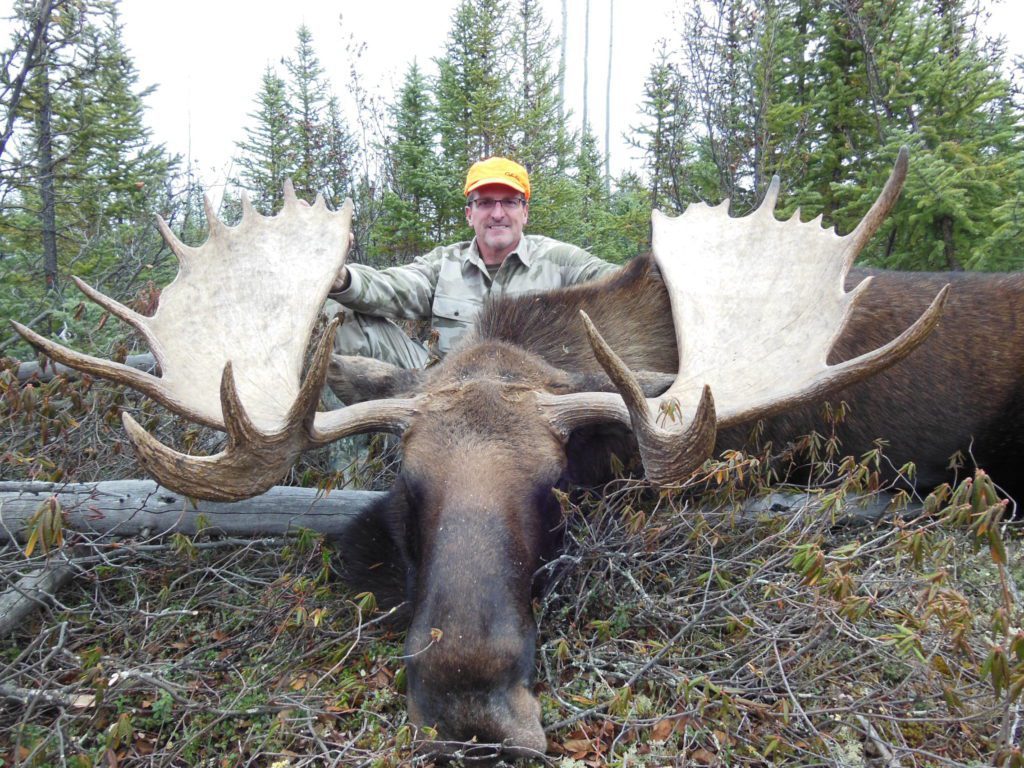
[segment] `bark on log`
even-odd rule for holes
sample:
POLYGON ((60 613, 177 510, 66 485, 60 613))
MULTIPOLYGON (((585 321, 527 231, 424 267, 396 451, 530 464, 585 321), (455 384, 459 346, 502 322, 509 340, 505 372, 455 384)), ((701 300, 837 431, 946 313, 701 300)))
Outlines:
POLYGON ((125 537, 143 534, 156 535, 174 532, 192 535, 199 531, 200 515, 205 523, 204 531, 223 535, 246 536, 279 535, 305 527, 318 533, 344 537, 350 522, 384 494, 373 491, 337 490, 326 494, 315 489, 277 487, 259 496, 239 502, 221 503, 193 500, 162 487, 151 480, 125 480, 73 484, 0 482, 0 541, 26 542, 28 534, 28 521, 48 497, 55 496, 60 504, 66 528, 96 536, 125 537))

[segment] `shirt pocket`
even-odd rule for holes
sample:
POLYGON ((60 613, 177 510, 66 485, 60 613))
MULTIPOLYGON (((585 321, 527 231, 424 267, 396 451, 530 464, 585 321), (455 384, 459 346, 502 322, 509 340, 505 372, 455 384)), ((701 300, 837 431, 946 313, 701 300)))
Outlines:
POLYGON ((472 326, 481 307, 481 302, 468 298, 448 296, 437 294, 434 299, 432 309, 434 329, 438 332, 438 349, 443 354, 447 354, 454 345, 472 326))

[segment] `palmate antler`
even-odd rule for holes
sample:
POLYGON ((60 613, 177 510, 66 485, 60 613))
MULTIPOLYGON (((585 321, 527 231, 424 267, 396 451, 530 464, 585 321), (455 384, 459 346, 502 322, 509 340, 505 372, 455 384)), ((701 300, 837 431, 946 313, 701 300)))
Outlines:
POLYGON ((551 396, 544 401, 556 423, 575 427, 585 422, 615 419, 630 424, 637 438, 648 478, 655 484, 668 485, 683 481, 711 453, 717 429, 761 418, 821 398, 865 378, 901 360, 925 339, 939 319, 949 287, 943 288, 920 318, 889 344, 841 364, 827 365, 827 356, 871 279, 867 278, 847 294, 843 282, 856 256, 877 230, 898 197, 907 173, 908 152, 903 148, 880 197, 854 231, 844 237, 821 227, 819 218, 803 224, 797 211, 788 221, 776 220, 773 213, 780 186, 775 177, 759 209, 744 218, 729 218, 727 201, 716 207, 692 204, 680 217, 670 218, 654 212, 653 252, 671 300, 680 369, 672 386, 658 399, 644 399, 636 379, 584 316, 594 353, 622 395, 624 411, 613 396, 597 394, 551 396))
POLYGON ((181 264, 178 276, 161 294, 159 306, 152 318, 141 315, 75 279, 76 285, 94 301, 135 328, 145 337, 163 374, 159 377, 67 349, 14 322, 15 328, 32 344, 60 363, 133 387, 185 418, 228 432, 227 448, 210 457, 186 456, 163 446, 125 412, 123 422, 144 466, 163 485, 194 497, 215 500, 233 500, 260 494, 282 478, 303 450, 358 431, 402 429, 411 412, 408 401, 390 401, 373 408, 366 404, 333 414, 321 414, 314 426, 314 412, 326 374, 335 327, 333 323, 321 339, 304 382, 300 383, 304 356, 322 304, 346 256, 352 215, 351 200, 338 212, 330 211, 319 196, 312 207, 298 201, 290 182, 286 182, 283 211, 272 217, 260 216, 243 196, 243 219, 237 227, 224 226, 206 200, 209 239, 195 249, 180 242, 161 218, 157 225, 181 264))

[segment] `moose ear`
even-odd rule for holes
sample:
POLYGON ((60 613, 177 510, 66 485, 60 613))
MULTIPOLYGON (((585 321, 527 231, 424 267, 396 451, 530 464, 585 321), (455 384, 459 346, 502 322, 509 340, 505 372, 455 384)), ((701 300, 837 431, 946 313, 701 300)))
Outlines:
POLYGON ((413 394, 418 391, 426 375, 424 370, 412 370, 404 369, 370 358, 355 356, 332 355, 327 374, 326 383, 344 404, 349 405, 365 401, 395 398, 413 394))
MULTIPOLYGON (((615 386, 605 373, 580 373, 568 373, 569 382, 565 392, 617 392, 615 386)), ((647 371, 634 372, 645 397, 652 398, 660 396, 670 387, 674 380, 675 374, 647 371)))

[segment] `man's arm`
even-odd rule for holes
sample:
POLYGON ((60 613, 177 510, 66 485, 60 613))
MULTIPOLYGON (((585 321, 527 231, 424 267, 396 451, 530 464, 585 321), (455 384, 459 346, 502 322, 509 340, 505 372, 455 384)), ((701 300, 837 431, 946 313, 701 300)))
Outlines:
POLYGON ((347 265, 339 274, 329 294, 330 298, 353 310, 366 314, 394 319, 429 319, 431 315, 431 306, 440 265, 440 254, 435 250, 407 265, 378 270, 366 265, 356 264, 347 265))
POLYGON ((620 265, 610 263, 592 255, 582 248, 567 243, 560 243, 547 254, 551 260, 559 265, 564 285, 574 285, 592 280, 619 269, 620 265))

